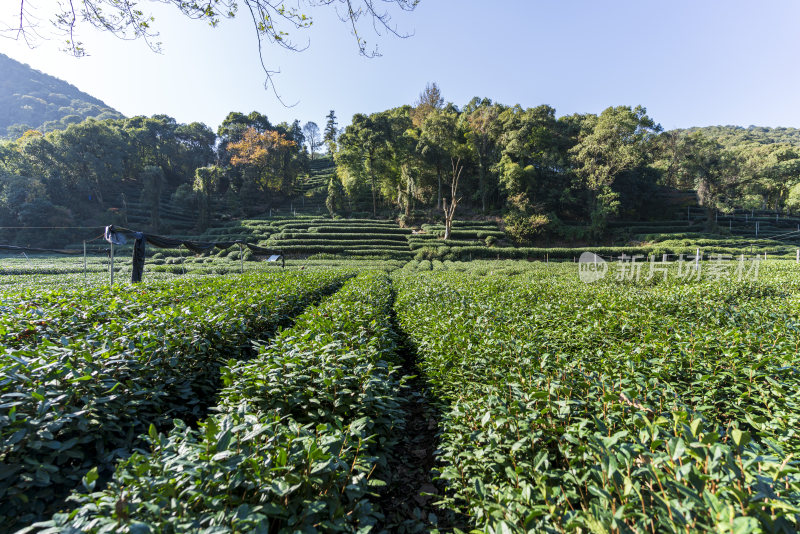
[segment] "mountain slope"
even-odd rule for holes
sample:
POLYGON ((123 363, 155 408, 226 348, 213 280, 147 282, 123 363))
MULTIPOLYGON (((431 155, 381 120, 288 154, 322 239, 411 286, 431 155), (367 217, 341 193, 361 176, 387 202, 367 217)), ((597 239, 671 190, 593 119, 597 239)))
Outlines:
POLYGON ((99 100, 81 91, 69 83, 36 70, 7 56, 0 54, 0 138, 16 138, 29 129, 37 129, 43 132, 64 128, 71 123, 78 122, 90 117, 102 119, 111 118, 123 118, 123 115, 99 100))
POLYGON ((800 129, 788 127, 778 127, 774 128, 755 126, 746 127, 737 126, 720 126, 694 127, 677 131, 689 133, 699 132, 727 146, 738 144, 767 144, 782 143, 800 146, 800 129))

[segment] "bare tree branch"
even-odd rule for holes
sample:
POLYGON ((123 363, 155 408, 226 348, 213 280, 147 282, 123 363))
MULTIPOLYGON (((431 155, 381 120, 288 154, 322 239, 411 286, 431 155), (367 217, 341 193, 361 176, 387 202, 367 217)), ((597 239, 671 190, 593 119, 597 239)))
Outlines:
POLYGON ((24 0, 21 0, 20 3, 19 25, 19 30, 18 35, 19 37, 19 32, 23 32, 24 20, 24 0))
POLYGON ((256 29, 258 48, 259 60, 266 77, 264 84, 265 89, 269 89, 271 87, 273 93, 278 101, 285 107, 290 108, 295 106, 300 102, 298 101, 291 105, 287 105, 279 94, 273 80, 272 75, 280 73, 280 71, 274 71, 269 69, 264 62, 263 53, 263 46, 262 33, 258 31, 258 24, 255 13, 252 7, 247 3, 249 9, 256 29))
MULTIPOLYGON (((309 47, 310 41, 301 47, 294 44, 284 26, 296 31, 308 29, 314 20, 302 11, 307 8, 344 6, 347 15, 336 15, 349 25, 360 54, 366 57, 380 56, 377 47, 369 52, 358 23, 364 15, 371 20, 374 33, 380 36, 384 30, 401 39, 413 35, 400 33, 391 23, 390 12, 378 9, 378 0, 296 0, 296 7, 289 6, 289 0, 150 0, 176 7, 186 18, 205 21, 215 28, 223 18, 235 18, 240 1, 248 8, 258 42, 259 61, 266 76, 265 88, 270 88, 281 103, 286 106, 276 90, 273 77, 279 71, 268 68, 264 60, 263 47, 265 41, 292 51, 302 51, 309 47)), ((82 26, 87 25, 109 33, 123 40, 143 40, 150 49, 157 53, 161 51, 161 43, 154 40, 160 35, 153 27, 154 18, 140 9, 137 0, 66 0, 52 16, 53 33, 67 37, 65 51, 76 57, 84 56, 88 53, 77 39, 82 26)), ((0 30, 0 35, 17 40, 24 39, 28 46, 35 47, 37 40, 48 40, 35 31, 42 17, 36 17, 37 8, 30 8, 25 0, 20 0, 19 20, 16 28, 7 27, 0 30)), ((403 11, 413 11, 421 0, 379 0, 387 5, 392 5, 403 11)))

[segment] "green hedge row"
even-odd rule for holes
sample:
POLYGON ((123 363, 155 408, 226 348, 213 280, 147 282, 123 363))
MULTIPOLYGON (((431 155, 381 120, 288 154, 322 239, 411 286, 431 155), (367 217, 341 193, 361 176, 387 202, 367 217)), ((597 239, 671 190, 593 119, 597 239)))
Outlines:
MULTIPOLYGON (((384 517, 371 498, 381 486, 389 451, 403 430, 404 412, 399 396, 400 384, 395 338, 390 319, 391 289, 387 273, 367 273, 347 283, 338 293, 298 318, 293 328, 283 332, 270 346, 262 346, 254 359, 225 368, 222 376, 227 387, 221 392, 218 413, 204 421, 196 430, 180 424, 166 437, 150 428, 150 453, 137 453, 120 463, 109 486, 103 491, 75 496, 83 505, 73 513, 55 515, 51 521, 38 527, 87 532, 313 532, 368 532, 384 517)), ((92 491, 97 477, 93 474, 84 479, 85 490, 92 491)))
POLYGON ((348 244, 346 245, 299 245, 281 246, 281 250, 286 254, 306 254, 322 252, 340 252, 344 250, 350 251, 357 250, 364 250, 376 252, 385 251, 403 251, 410 252, 407 246, 365 245, 354 245, 348 244))
POLYGON ((669 228, 676 227, 681 227, 685 230, 688 226, 697 225, 701 223, 695 222, 691 223, 685 219, 675 219, 671 220, 649 221, 608 221, 608 228, 644 227, 650 227, 661 228, 665 227, 669 228))
POLYGON ((358 239, 375 240, 388 240, 406 243, 408 238, 405 234, 380 232, 368 233, 343 232, 339 233, 322 232, 318 233, 296 232, 283 232, 273 236, 273 238, 282 239, 313 239, 336 240, 354 240, 358 239))
POLYGON ((619 226, 615 228, 619 231, 627 230, 631 232, 642 233, 681 233, 687 231, 690 227, 686 225, 678 226, 646 226, 642 225, 640 226, 619 226))
POLYGON ((439 502, 462 515, 461 531, 499 533, 562 532, 796 533, 800 527, 799 405, 796 392, 800 386, 797 350, 800 330, 786 327, 793 314, 795 293, 784 294, 797 278, 790 270, 776 279, 771 268, 757 283, 732 281, 643 284, 626 291, 612 280, 583 285, 572 269, 537 270, 518 278, 441 273, 400 274, 395 278, 397 322, 417 349, 420 371, 442 402, 437 449, 439 475, 446 489, 439 502))
MULTIPOLYGON (((498 230, 498 224, 491 222, 487 222, 463 220, 454 220, 452 223, 452 228, 476 230, 498 230)), ((420 225, 424 229, 444 229, 444 223, 436 223, 434 224, 426 224, 420 225)))
MULTIPOLYGON (((733 256, 742 254, 749 255, 749 247, 736 248, 732 247, 698 247, 694 246, 674 247, 657 246, 597 247, 575 248, 535 248, 523 247, 517 248, 505 247, 495 248, 474 246, 470 247, 425 247, 415 250, 415 259, 443 259, 456 260, 495 259, 564 260, 575 260, 584 252, 594 253, 606 259, 616 260, 623 254, 629 257, 636 255, 647 257, 652 254, 659 260, 663 254, 691 256, 696 255, 696 249, 700 248, 702 253, 707 259, 718 254, 733 256)), ((796 247, 792 246, 774 248, 767 251, 770 257, 788 257, 795 253, 796 247)), ((762 255, 764 250, 759 251, 762 255)))
POLYGON ((127 455, 149 425, 168 429, 174 417, 193 418, 200 416, 218 386, 220 365, 231 358, 243 356, 249 353, 251 339, 267 336, 310 303, 341 285, 345 276, 342 272, 244 275, 231 280, 217 278, 199 283, 195 280, 151 287, 145 284, 120 294, 110 289, 95 296, 107 316, 101 322, 88 318, 82 327, 82 309, 97 305, 84 299, 81 291, 74 292, 75 335, 40 337, 7 351, 0 363, 0 459, 0 521, 16 526, 41 517, 50 506, 76 485, 94 464, 106 470, 116 458, 127 455), (144 295, 131 302, 126 298, 130 292, 144 295))
MULTIPOLYGON (((460 239, 484 239, 489 236, 501 238, 505 237, 505 232, 497 230, 488 230, 472 231, 453 229, 450 235, 451 238, 460 239)), ((439 237, 444 236, 445 230, 442 228, 441 230, 437 229, 433 229, 429 231, 429 234, 439 237)))
POLYGON ((317 239, 281 239, 270 243, 272 247, 283 249, 287 247, 300 246, 315 246, 352 247, 369 246, 384 247, 388 249, 398 248, 409 249, 408 243, 403 241, 368 239, 337 240, 317 239))
POLYGON ((395 225, 391 226, 337 226, 330 225, 317 227, 315 231, 318 233, 331 233, 335 234, 340 233, 364 233, 387 234, 394 234, 409 235, 413 232, 410 229, 400 228, 395 225))

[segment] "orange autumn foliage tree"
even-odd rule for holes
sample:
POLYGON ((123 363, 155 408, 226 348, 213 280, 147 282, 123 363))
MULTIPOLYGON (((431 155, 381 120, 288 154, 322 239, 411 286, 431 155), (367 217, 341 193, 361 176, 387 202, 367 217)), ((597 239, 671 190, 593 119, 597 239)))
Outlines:
POLYGON ((229 143, 228 148, 232 155, 231 160, 232 165, 239 167, 245 167, 245 175, 256 181, 262 190, 271 189, 280 190, 285 182, 287 155, 296 147, 296 143, 275 130, 267 130, 262 133, 251 127, 245 131, 240 141, 229 143))

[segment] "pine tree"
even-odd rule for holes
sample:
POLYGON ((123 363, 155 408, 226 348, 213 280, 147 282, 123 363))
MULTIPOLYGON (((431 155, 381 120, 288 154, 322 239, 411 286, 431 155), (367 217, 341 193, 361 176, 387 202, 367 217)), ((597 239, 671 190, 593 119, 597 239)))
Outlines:
POLYGON ((411 111, 411 117, 415 126, 420 127, 427 116, 435 110, 444 108, 444 100, 441 94, 441 91, 437 84, 434 82, 426 85, 424 91, 420 94, 418 99, 411 111))
POLYGON ((335 144, 338 133, 336 118, 334 110, 331 110, 327 116, 327 122, 324 130, 323 141, 327 145, 329 153, 333 153, 335 150, 335 144))

